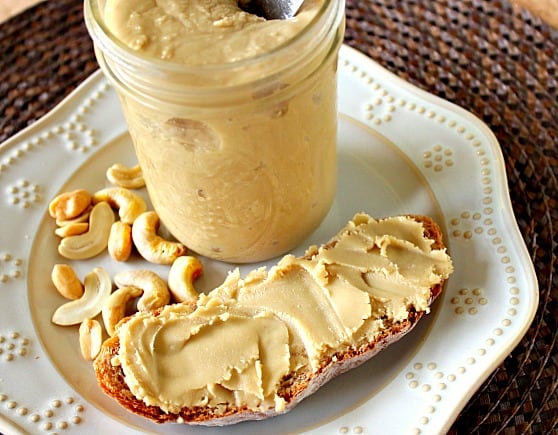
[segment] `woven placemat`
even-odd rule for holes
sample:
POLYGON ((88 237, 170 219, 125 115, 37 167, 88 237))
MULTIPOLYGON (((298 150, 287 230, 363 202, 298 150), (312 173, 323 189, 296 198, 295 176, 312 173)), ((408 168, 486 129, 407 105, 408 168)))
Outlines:
MULTIPOLYGON (((347 21, 346 42, 409 82, 465 108, 484 120, 496 135, 503 149, 513 207, 523 236, 536 269, 540 288, 540 304, 534 322, 521 342, 471 399, 452 427, 451 434, 483 434, 558 433, 558 292, 556 267, 558 215, 557 201, 558 155, 558 31, 507 1, 471 0, 347 0, 347 21)), ((90 41, 83 23, 82 0, 51 0, 34 7, 0 25, 0 143, 50 110, 97 68, 90 41)))

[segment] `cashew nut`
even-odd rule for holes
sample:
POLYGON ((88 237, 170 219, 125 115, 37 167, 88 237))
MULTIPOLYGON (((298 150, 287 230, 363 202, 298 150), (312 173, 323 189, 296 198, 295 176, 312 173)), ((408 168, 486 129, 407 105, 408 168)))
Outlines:
POLYGON ((156 212, 152 211, 147 211, 138 216, 132 227, 132 239, 138 251, 143 258, 152 263, 170 265, 177 258, 183 255, 187 252, 186 246, 180 243, 167 240, 157 234, 160 224, 160 220, 156 212))
POLYGON ((114 281, 119 288, 127 286, 137 287, 143 290, 143 294, 138 301, 137 306, 138 310, 143 311, 150 311, 166 305, 170 302, 170 294, 166 282, 156 273, 149 270, 128 270, 119 273, 114 277, 114 281))
POLYGON ((75 222, 59 227, 54 231, 56 235, 62 238, 81 234, 85 233, 88 229, 90 225, 86 222, 75 222))
POLYGON ((143 292, 143 290, 137 287, 131 286, 123 286, 112 293, 104 304, 101 312, 105 328, 110 336, 114 336, 117 323, 125 317, 127 303, 134 298, 140 297, 143 292))
POLYGON ((107 169, 106 174, 107 179, 113 184, 120 187, 131 189, 138 189, 144 187, 145 184, 142 171, 139 165, 128 167, 120 163, 116 163, 107 169))
POLYGON ((84 359, 90 361, 94 360, 101 350, 102 341, 102 329, 100 324, 97 320, 91 319, 83 319, 79 328, 79 340, 81 353, 84 359))
POLYGON ((82 213, 77 216, 70 219, 56 219, 56 224, 60 227, 76 223, 79 223, 88 222, 91 210, 92 210, 92 204, 90 204, 82 213))
POLYGON ((78 189, 76 190, 62 193, 55 197, 49 204, 49 214, 58 220, 71 219, 81 214, 91 203, 92 198, 90 193, 83 189, 78 189))
POLYGON ((55 287, 61 295, 70 300, 76 300, 82 297, 84 290, 83 285, 70 265, 62 264, 55 264, 51 273, 51 279, 55 287))
POLYGON ((130 225, 119 221, 117 221, 112 224, 110 231, 108 242, 108 252, 111 257, 117 261, 126 261, 131 255, 133 243, 132 242, 132 229, 130 225))
POLYGON ((169 289, 175 300, 178 302, 194 301, 198 299, 199 293, 194 289, 193 282, 202 274, 203 268, 202 264, 196 257, 190 256, 181 256, 174 261, 170 269, 168 277, 168 283, 169 289))
POLYGON ((54 313, 52 319, 53 323, 64 326, 78 324, 88 318, 92 318, 101 312, 102 307, 112 291, 112 284, 111 279, 107 271, 103 268, 97 267, 87 274, 84 279, 84 292, 81 298, 66 303, 60 306, 54 313))
POLYGON ((101 190, 93 194, 93 202, 96 203, 103 201, 107 202, 113 207, 117 209, 121 221, 128 224, 132 224, 137 217, 147 209, 147 206, 144 200, 140 196, 128 189, 119 187, 110 187, 101 190))
POLYGON ((99 254, 107 247, 111 226, 115 219, 113 212, 109 204, 105 202, 100 202, 94 206, 91 212, 88 231, 82 234, 63 238, 58 246, 58 250, 61 255, 67 258, 77 260, 90 258, 99 254))

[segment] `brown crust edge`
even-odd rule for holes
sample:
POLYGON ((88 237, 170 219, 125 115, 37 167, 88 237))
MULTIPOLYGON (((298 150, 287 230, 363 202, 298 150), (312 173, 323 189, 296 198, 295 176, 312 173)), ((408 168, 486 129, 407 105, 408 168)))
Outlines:
MULTIPOLYGON (((365 362, 412 330, 426 312, 410 312, 409 318, 395 324, 385 331, 374 342, 366 343, 347 352, 334 355, 324 364, 320 370, 302 379, 296 379, 289 387, 287 392, 281 394, 287 402, 286 410, 279 412, 272 408, 264 412, 255 412, 248 409, 240 409, 232 406, 218 410, 205 407, 183 408, 179 414, 166 413, 158 407, 147 405, 132 394, 125 382, 123 373, 120 367, 111 365, 112 359, 118 355, 119 349, 118 336, 109 338, 103 344, 100 352, 93 364, 98 383, 103 391, 128 410, 158 423, 179 422, 195 425, 218 426, 237 423, 243 421, 264 419, 289 411, 304 399, 312 394, 331 379, 365 362)), ((433 240, 432 249, 445 249, 441 229, 430 217, 419 215, 408 215, 423 224, 425 236, 433 240)), ((432 288, 430 304, 442 293, 443 282, 432 288)))

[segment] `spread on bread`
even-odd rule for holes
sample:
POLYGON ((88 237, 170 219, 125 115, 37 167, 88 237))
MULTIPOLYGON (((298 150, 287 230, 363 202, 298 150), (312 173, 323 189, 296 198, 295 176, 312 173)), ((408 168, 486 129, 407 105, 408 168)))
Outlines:
MULTIPOLYGON (((411 313, 427 313, 434 296, 433 288, 440 286, 452 271, 452 261, 440 241, 438 245, 426 230, 423 220, 412 217, 395 217, 377 220, 365 214, 358 214, 328 243, 320 247, 310 247, 303 257, 286 256, 271 270, 257 269, 242 279, 238 271, 231 272, 224 283, 208 294, 201 294, 195 306, 190 304, 168 305, 156 312, 139 312, 118 326, 116 339, 120 345, 110 359, 110 364, 121 369, 125 384, 137 401, 175 415, 174 421, 182 421, 181 410, 209 407, 214 415, 229 413, 232 407, 246 411, 281 413, 288 409, 290 397, 283 392, 285 379, 296 373, 316 374, 339 355, 360 349, 363 344, 385 339, 387 331, 397 332, 394 325, 410 322, 411 313)), ((96 369, 102 387, 106 359, 106 355, 98 360, 96 369)))

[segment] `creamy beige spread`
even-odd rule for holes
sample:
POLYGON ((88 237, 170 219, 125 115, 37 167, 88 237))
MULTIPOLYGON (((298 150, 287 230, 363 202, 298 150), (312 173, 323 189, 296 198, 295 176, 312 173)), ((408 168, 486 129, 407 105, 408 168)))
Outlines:
POLYGON ((324 0, 306 0, 295 17, 288 20, 268 20, 244 11, 239 7, 238 0, 107 0, 105 7, 105 23, 115 36, 131 48, 148 57, 189 65, 195 65, 234 62, 267 52, 284 43, 300 32, 314 16, 324 0))
POLYGON ((335 193, 337 169, 336 147, 337 137, 336 78, 337 50, 342 38, 342 30, 333 30, 323 43, 307 48, 323 37, 320 29, 303 44, 281 54, 269 56, 229 69, 227 65, 266 53, 296 38, 319 13, 325 3, 321 0, 306 0, 295 17, 287 20, 269 20, 241 11, 236 0, 107 0, 104 12, 105 24, 115 36, 145 59, 161 61, 177 68, 158 70, 158 63, 146 64, 139 98, 125 91, 120 94, 123 109, 153 205, 167 229, 180 241, 199 254, 223 261, 244 263, 265 260, 282 254, 297 245, 317 227, 329 210, 335 193), (209 97, 204 94, 204 87, 219 86, 222 91, 209 97), (206 67, 217 64, 219 68, 184 71, 182 67, 206 67), (196 89, 185 97, 174 89, 196 89), (304 56, 292 65, 293 54, 304 56), (151 94, 144 103, 143 94, 151 94))
POLYGON ((407 318, 411 309, 428 312, 432 287, 448 277, 452 270, 451 260, 446 251, 431 248, 432 241, 424 237, 422 224, 404 216, 375 221, 367 215, 357 215, 329 244, 309 249, 304 257, 285 256, 273 269, 256 269, 241 280, 238 270, 229 275, 223 284, 208 294, 201 294, 195 309, 181 304, 166 306, 158 316, 140 312, 119 328, 120 352, 114 363, 122 366, 126 382, 133 394, 148 405, 156 405, 168 412, 178 412, 182 407, 203 406, 218 407, 230 404, 237 407, 246 406, 252 410, 273 408, 282 411, 286 402, 277 394, 282 378, 297 369, 316 370, 327 355, 348 349, 353 344, 371 341, 388 325, 407 318))

